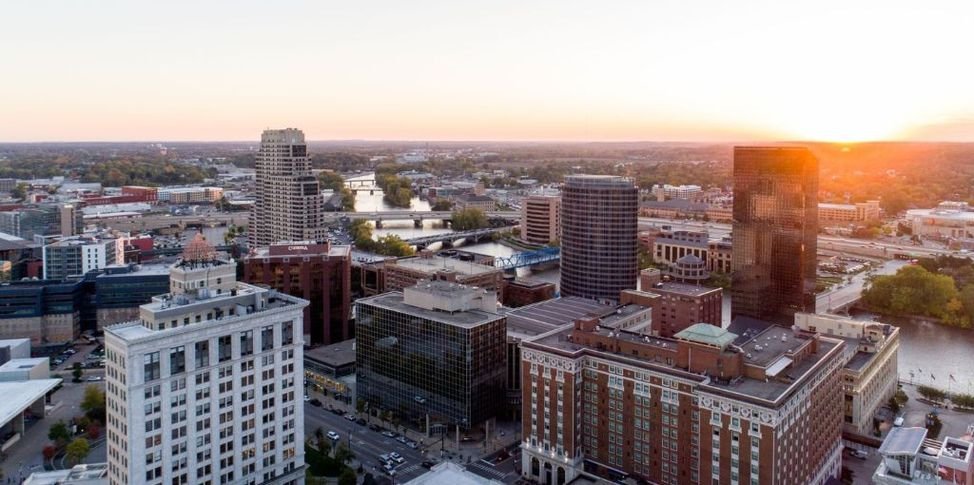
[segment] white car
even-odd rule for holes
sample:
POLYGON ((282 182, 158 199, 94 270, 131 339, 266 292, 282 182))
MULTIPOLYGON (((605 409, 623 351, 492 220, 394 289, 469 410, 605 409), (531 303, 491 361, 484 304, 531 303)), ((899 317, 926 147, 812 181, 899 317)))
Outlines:
POLYGON ((396 452, 390 452, 389 455, 390 459, 396 463, 397 464, 401 464, 404 462, 404 458, 396 452))
POLYGON ((309 395, 305 394, 304 396, 304 400, 305 402, 309 402, 311 399, 309 395))
POLYGON ((334 431, 330 431, 326 434, 329 439, 336 441, 340 439, 340 435, 336 432, 334 431))

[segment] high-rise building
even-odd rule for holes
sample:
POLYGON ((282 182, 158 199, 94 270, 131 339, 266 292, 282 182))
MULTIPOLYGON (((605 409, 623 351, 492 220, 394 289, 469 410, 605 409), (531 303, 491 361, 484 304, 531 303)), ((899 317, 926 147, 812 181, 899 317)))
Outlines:
POLYGON ((530 195, 522 200, 520 228, 520 238, 527 242, 535 244, 547 244, 560 239, 561 225, 561 197, 557 195, 530 195))
POLYGON ((561 252, 561 294, 605 301, 617 301, 622 290, 635 289, 638 275, 637 250, 637 229, 638 191, 631 179, 617 176, 599 175, 572 175, 566 177, 562 193, 561 214, 562 231, 561 252))
POLYGON ((839 475, 841 463, 842 396, 840 371, 846 342, 815 333, 768 324, 756 333, 745 327, 738 334, 706 323, 696 324, 668 338, 648 336, 598 318, 582 318, 522 342, 522 476, 542 484, 559 485, 570 482, 584 472, 602 476, 614 482, 629 478, 652 483, 708 484, 712 483, 821 484, 839 475))
POLYGON ((251 246, 263 246, 282 241, 319 241, 323 239, 324 215, 324 201, 317 179, 312 173, 303 131, 288 128, 277 130, 265 130, 262 135, 260 147, 256 157, 256 199, 251 215, 251 222, 248 230, 251 246))
POLYGON ((734 147, 734 190, 733 255, 732 314, 771 319, 784 316, 787 322, 796 311, 814 312, 816 277, 818 161, 808 149, 799 147, 734 147))
POLYGON ((369 403, 369 407, 397 413, 400 419, 413 425, 470 429, 498 416, 504 404, 506 331, 506 317, 497 314, 496 294, 483 289, 444 281, 422 281, 399 292, 392 292, 356 301, 356 338, 357 396, 369 403))
POLYGON ((267 289, 231 280, 218 282, 208 276, 217 260, 184 260, 180 276, 196 283, 194 288, 158 296, 140 308, 140 320, 110 326, 105 330, 108 464, 110 484, 151 483, 221 483, 234 484, 267 483, 279 484, 304 483, 304 431, 302 394, 303 360, 301 329, 305 301, 267 289), (224 291, 223 284, 231 284, 229 291, 224 291))
POLYGON ((346 245, 333 245, 327 242, 320 244, 309 242, 293 242, 273 245, 257 250, 244 260, 244 280, 254 284, 265 284, 277 290, 310 301, 305 309, 304 328, 305 341, 312 345, 336 343, 353 337, 350 323, 351 291, 351 247, 346 245))

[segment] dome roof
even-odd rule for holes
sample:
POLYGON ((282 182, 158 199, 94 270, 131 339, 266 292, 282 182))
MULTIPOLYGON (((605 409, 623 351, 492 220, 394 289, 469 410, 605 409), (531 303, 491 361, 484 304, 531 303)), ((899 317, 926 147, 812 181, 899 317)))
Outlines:
POLYGON ((701 258, 700 258, 692 254, 687 254, 676 261, 677 264, 683 266, 688 266, 693 265, 693 266, 706 264, 701 258))

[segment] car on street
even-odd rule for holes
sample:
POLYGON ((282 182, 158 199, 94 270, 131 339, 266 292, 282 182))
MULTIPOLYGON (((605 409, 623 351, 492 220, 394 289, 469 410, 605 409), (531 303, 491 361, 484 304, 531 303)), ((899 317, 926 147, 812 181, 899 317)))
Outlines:
POLYGON ((850 454, 854 457, 861 459, 866 459, 869 455, 867 451, 856 449, 852 449, 851 451, 850 449, 850 454))
POLYGON ((397 464, 401 464, 405 461, 403 457, 396 452, 393 452, 389 453, 389 458, 397 464))
POLYGON ((90 376, 86 378, 87 383, 88 382, 98 382, 103 380, 104 378, 100 376, 90 376))
POLYGON ((391 431, 387 430, 381 433, 383 436, 391 438, 395 438, 397 435, 397 434, 391 431))
POLYGON ((426 460, 428 461, 423 461, 421 464, 422 467, 428 469, 429 469, 436 465, 435 464, 434 462, 430 461, 426 460))
POLYGON ((410 448, 412 449, 416 449, 418 447, 418 443, 415 441, 410 439, 408 440, 407 440, 405 444, 410 448))
POLYGON ((367 424, 367 421, 363 418, 359 418, 355 420, 356 423, 363 426, 367 424))
POLYGON ((395 474, 395 467, 396 466, 391 463, 387 463, 383 465, 383 469, 385 473, 391 476, 395 474))
POLYGON ((337 432, 333 431, 328 431, 326 435, 330 440, 336 441, 340 439, 340 435, 337 432))
POLYGON ((901 415, 900 417, 896 417, 894 421, 893 420, 893 425, 896 427, 902 427, 904 423, 904 419, 901 415))
POLYGON ((321 407, 322 404, 321 401, 315 398, 316 399, 312 399, 308 402, 313 406, 318 407, 321 407))
POLYGON ((403 444, 406 444, 408 439, 404 436, 400 436, 396 437, 396 441, 397 441, 403 444))
POLYGON ((305 402, 309 402, 311 399, 306 393, 304 396, 304 400, 305 402))
POLYGON ((356 418, 354 414, 350 413, 349 413, 344 416, 345 418, 346 419, 350 421, 356 421, 356 418))
POLYGON ((379 425, 375 424, 371 424, 368 426, 370 430, 375 431, 381 431, 382 429, 379 425))

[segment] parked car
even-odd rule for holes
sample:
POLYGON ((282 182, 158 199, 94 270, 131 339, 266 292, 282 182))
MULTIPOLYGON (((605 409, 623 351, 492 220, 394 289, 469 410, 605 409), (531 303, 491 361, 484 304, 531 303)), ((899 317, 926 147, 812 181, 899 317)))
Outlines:
POLYGON ((370 430, 375 431, 381 431, 382 429, 379 425, 375 424, 371 424, 368 426, 370 430))
POLYGON ((98 376, 90 376, 86 378, 86 381, 91 382, 96 382, 101 381, 105 378, 104 377, 98 376))
POLYGON ((346 419, 350 421, 356 421, 357 418, 356 417, 353 413, 349 413, 344 416, 345 418, 346 419))
POLYGON ((317 407, 321 407, 322 405, 321 401, 316 398, 309 400, 309 403, 313 406, 317 407))
POLYGON ((397 464, 401 464, 405 461, 403 457, 397 453, 392 451, 389 455, 390 459, 396 463, 397 464))
POLYGON ((397 434, 391 431, 387 430, 381 433, 383 436, 391 438, 395 438, 397 435, 397 434))
POLYGON ((367 421, 363 418, 358 418, 356 421, 356 423, 363 426, 367 424, 367 421))
POLYGON ((435 464, 434 462, 430 461, 426 460, 428 461, 423 461, 421 464, 422 467, 428 469, 429 469, 436 465, 435 464))
POLYGON ((333 431, 328 431, 326 435, 330 439, 334 441, 340 440, 340 436, 337 432, 333 431))
POLYGON ((868 456, 868 452, 867 452, 863 450, 856 449, 850 450, 850 454, 854 457, 862 459, 866 459, 868 456))
POLYGON ((391 463, 387 463, 383 465, 383 469, 388 476, 393 476, 395 473, 395 466, 391 463))
POLYGON ((900 417, 896 417, 894 421, 893 420, 893 425, 896 427, 901 427, 904 423, 904 419, 901 415, 900 417))

